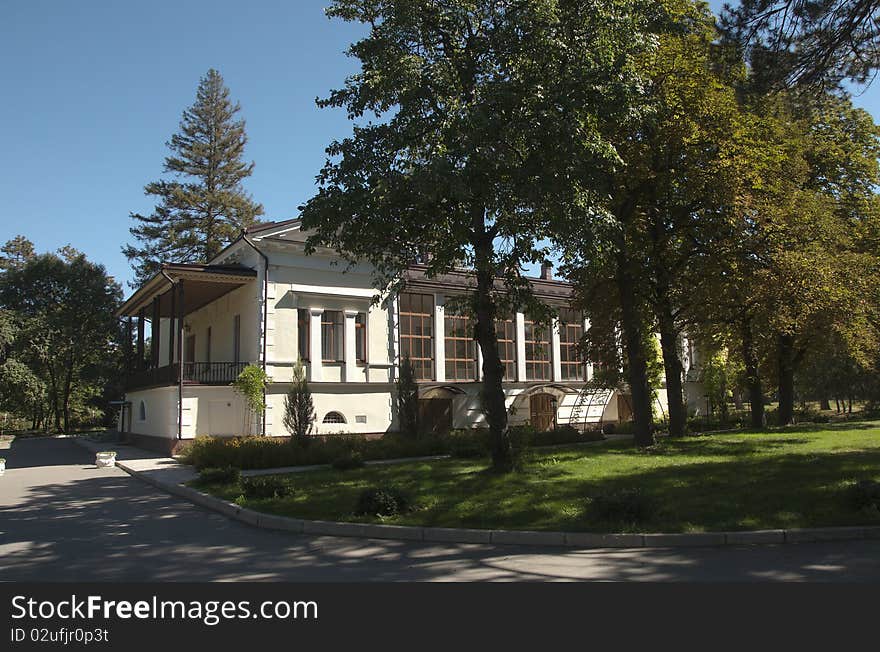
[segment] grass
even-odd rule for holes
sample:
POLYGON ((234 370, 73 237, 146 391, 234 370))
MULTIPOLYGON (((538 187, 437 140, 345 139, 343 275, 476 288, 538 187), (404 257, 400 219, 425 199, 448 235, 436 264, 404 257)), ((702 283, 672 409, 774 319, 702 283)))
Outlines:
MULTIPOLYGON (((855 510, 846 491, 856 479, 880 479, 880 421, 800 426, 761 433, 728 433, 664 440, 644 452, 623 441, 599 446, 576 446, 530 451, 522 472, 502 476, 487 471, 488 460, 448 460, 375 467, 346 471, 318 471, 289 475, 296 494, 284 499, 242 500, 238 503, 260 511, 299 518, 447 527, 617 532, 689 532, 880 524, 879 510, 855 510), (352 513, 361 490, 379 485, 394 485, 406 491, 418 508, 393 518, 357 517, 352 513), (599 494, 611 495, 638 486, 656 507, 639 522, 625 522, 606 515, 595 518, 587 497, 599 494)), ((233 501, 242 493, 237 485, 206 485, 201 489, 233 501)))

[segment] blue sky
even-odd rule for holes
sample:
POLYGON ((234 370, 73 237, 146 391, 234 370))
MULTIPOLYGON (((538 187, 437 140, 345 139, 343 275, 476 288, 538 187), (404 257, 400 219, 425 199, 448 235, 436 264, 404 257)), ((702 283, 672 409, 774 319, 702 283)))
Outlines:
MULTIPOLYGON (((141 3, 100 0, 4 0, 0 5, 0 79, 3 91, 0 112, 0 243, 20 233, 33 240, 39 252, 71 244, 103 264, 122 283, 131 279, 130 268, 119 247, 129 240, 129 211, 149 212, 154 204, 142 194, 144 184, 159 177, 168 139, 177 129, 182 110, 192 103, 199 78, 212 66, 221 72, 234 98, 241 103, 249 137, 246 157, 257 164, 245 187, 264 205, 268 219, 288 219, 314 191, 314 177, 324 161, 324 147, 335 137, 346 135, 350 128, 343 112, 316 108, 314 100, 340 84, 356 63, 342 54, 361 28, 326 18, 323 11, 329 0, 253 0, 247 3, 224 0, 153 0, 141 3)), ((880 84, 854 100, 877 116, 880 105, 880 84)))

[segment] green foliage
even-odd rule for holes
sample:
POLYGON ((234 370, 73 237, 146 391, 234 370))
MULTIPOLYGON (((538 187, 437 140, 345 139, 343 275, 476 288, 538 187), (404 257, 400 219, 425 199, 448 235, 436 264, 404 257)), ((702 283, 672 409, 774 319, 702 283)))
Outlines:
POLYGON ((357 436, 335 435, 324 438, 314 438, 306 447, 295 441, 269 437, 196 437, 182 453, 188 463, 198 468, 234 466, 243 469, 253 469, 322 464, 330 464, 340 457, 357 452, 366 460, 405 458, 442 454, 447 453, 447 441, 441 438, 424 438, 415 440, 387 435, 379 439, 367 439, 357 436))
POLYGON ((292 385, 285 398, 283 422, 285 427, 294 439, 303 444, 307 443, 312 430, 315 419, 315 414, 313 402, 302 361, 298 359, 292 373, 292 385))
POLYGON ((880 482, 875 481, 868 479, 863 479, 852 484, 849 488, 849 498, 855 510, 867 510, 876 512, 880 512, 880 482))
POLYGON ((17 242, 15 249, 26 250, 0 274, 0 308, 5 316, 5 368, 2 381, 6 384, 5 402, 13 404, 20 413, 45 423, 53 417, 55 429, 67 432, 77 423, 100 421, 105 407, 104 388, 118 382, 118 365, 121 359, 120 334, 114 313, 121 300, 121 288, 107 273, 103 266, 88 261, 83 254, 69 247, 58 253, 34 255, 25 243, 17 242), (10 326, 15 340, 9 340, 10 326))
POLYGON ((254 428, 253 422, 265 411, 265 389, 268 381, 268 377, 262 367, 252 364, 245 367, 233 383, 234 390, 245 399, 248 412, 248 423, 247 428, 249 435, 254 428))
POLYGON ((145 193, 158 199, 159 203, 151 215, 130 214, 136 225, 130 229, 138 244, 123 246, 123 252, 132 263, 136 273, 136 287, 157 273, 161 262, 168 259, 177 262, 207 262, 244 229, 253 224, 263 210, 243 189, 242 182, 252 174, 254 165, 241 160, 247 139, 244 121, 235 118, 241 107, 230 100, 229 93, 219 72, 211 68, 199 83, 195 103, 183 112, 179 133, 173 135, 168 143, 171 153, 165 160, 163 172, 172 175, 171 179, 149 183, 145 188, 145 193))
POLYGON ((230 466, 220 468, 215 467, 211 468, 204 468, 199 471, 199 482, 206 484, 238 484, 240 480, 241 476, 240 470, 230 466))
POLYGON ((365 464, 362 453, 356 450, 344 450, 342 454, 333 460, 331 464, 334 469, 341 471, 351 470, 353 469, 362 468, 365 464))
POLYGON ((455 430, 449 433, 447 440, 448 444, 448 451, 451 456, 455 458, 468 459, 486 457, 489 453, 489 443, 487 435, 484 429, 470 431, 462 430, 455 430))
POLYGON ((354 511, 355 515, 382 516, 395 516, 409 511, 411 507, 411 501, 408 495, 398 488, 391 486, 382 486, 363 490, 359 496, 354 511))
POLYGON ((269 475, 270 476, 260 476, 242 477, 240 481, 241 490, 246 499, 262 499, 285 498, 294 494, 294 487, 289 478, 269 475))
POLYGON ((588 517, 597 521, 609 523, 637 524, 645 522, 653 518, 657 511, 657 502, 647 492, 639 488, 627 488, 595 494, 588 499, 586 512, 588 517))
POLYGON ((500 470, 510 465, 501 367, 493 324, 495 316, 517 306, 539 315, 545 313, 520 269, 547 257, 546 239, 562 207, 594 205, 596 196, 604 194, 595 171, 619 164, 614 145, 595 126, 602 120, 626 120, 634 111, 629 99, 642 85, 630 63, 653 44, 645 33, 658 18, 652 2, 615 0, 613 10, 599 11, 592 5, 574 2, 524 2, 504 11, 492 0, 418 0, 402 3, 379 0, 335 0, 327 11, 328 16, 363 25, 366 34, 348 49, 361 67, 318 105, 345 109, 354 123, 352 135, 329 144, 327 162, 318 176, 319 191, 302 209, 303 227, 312 230, 307 249, 327 245, 348 259, 371 262, 377 287, 398 290, 411 263, 424 258, 428 278, 466 266, 473 270, 475 333, 484 355, 482 403, 492 438, 493 463, 500 470), (573 199, 563 181, 572 179, 583 192, 573 199), (495 293, 496 278, 504 285, 505 293, 495 293), (369 113, 377 119, 361 121, 369 113))
POLYGON ((399 377, 396 381, 398 415, 401 435, 416 439, 419 435, 419 425, 418 421, 419 409, 418 386, 416 382, 413 365, 409 357, 405 356, 401 362, 399 377))

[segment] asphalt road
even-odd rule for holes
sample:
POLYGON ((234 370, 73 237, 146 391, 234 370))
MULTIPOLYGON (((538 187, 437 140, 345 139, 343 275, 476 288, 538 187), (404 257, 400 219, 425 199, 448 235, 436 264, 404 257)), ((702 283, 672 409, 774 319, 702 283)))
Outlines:
POLYGON ((117 469, 95 469, 92 455, 66 439, 17 439, 0 456, 7 458, 7 472, 0 479, 0 579, 16 581, 325 581, 540 580, 757 581, 775 580, 880 581, 880 540, 769 546, 686 549, 585 550, 479 545, 414 543, 296 535, 256 529, 165 494, 117 469))

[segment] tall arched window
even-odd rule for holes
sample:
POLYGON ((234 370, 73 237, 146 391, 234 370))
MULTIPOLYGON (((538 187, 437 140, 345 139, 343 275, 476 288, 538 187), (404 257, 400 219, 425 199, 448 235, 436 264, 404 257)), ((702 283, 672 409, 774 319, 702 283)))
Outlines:
POLYGON ((346 422, 345 417, 339 412, 335 411, 331 411, 326 414, 323 420, 323 424, 345 424, 346 422))

